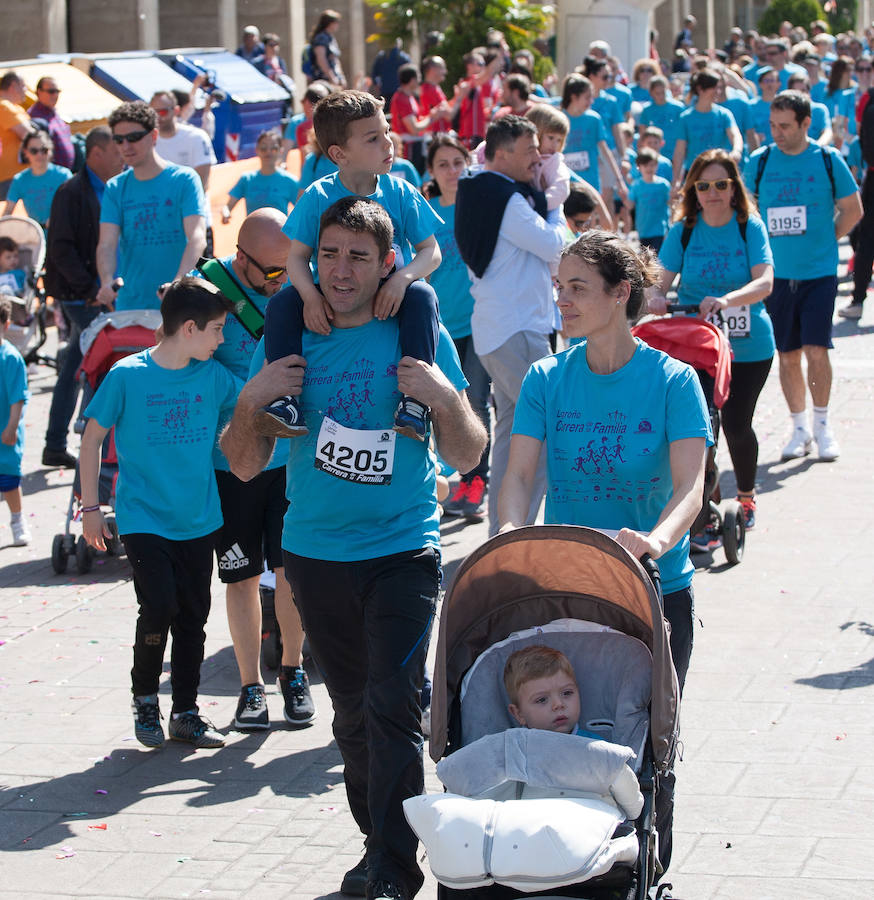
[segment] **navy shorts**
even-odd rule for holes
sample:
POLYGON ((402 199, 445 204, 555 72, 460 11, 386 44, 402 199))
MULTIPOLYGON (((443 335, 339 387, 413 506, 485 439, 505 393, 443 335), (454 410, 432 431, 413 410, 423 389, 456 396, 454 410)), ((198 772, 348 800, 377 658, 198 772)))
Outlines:
POLYGON ((4 493, 7 492, 12 491, 19 487, 21 482, 21 476, 17 475, 4 474, 0 474, 0 492, 4 493))
POLYGON ((249 482, 243 482, 231 473, 219 470, 215 472, 224 521, 216 546, 220 580, 224 583, 235 583, 262 574, 265 562, 270 570, 283 566, 281 542, 283 520, 288 504, 285 493, 286 469, 280 466, 262 472, 249 482))
POLYGON ((781 352, 796 351, 807 345, 832 348, 832 322, 837 291, 837 276, 826 276, 818 278, 798 281, 775 278, 772 292, 765 300, 766 308, 773 324, 777 350, 781 352))

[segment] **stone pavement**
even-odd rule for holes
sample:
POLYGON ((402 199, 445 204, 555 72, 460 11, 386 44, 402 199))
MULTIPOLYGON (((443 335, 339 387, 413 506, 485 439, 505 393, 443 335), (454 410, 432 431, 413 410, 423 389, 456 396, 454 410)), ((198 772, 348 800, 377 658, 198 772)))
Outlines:
MULTIPOLYGON (((101 557, 88 575, 55 575, 48 561, 52 537, 62 529, 73 473, 38 466, 53 374, 42 367, 32 380, 34 399, 28 413, 25 510, 36 538, 31 548, 12 548, 5 510, 0 517, 0 896, 21 897, 193 897, 309 900, 336 895, 342 873, 358 860, 362 843, 345 805, 339 757, 331 740, 329 706, 323 686, 314 678, 320 717, 311 728, 294 732, 281 723, 262 735, 232 734, 223 750, 205 751, 170 742, 162 751, 146 751, 132 737, 128 684, 135 603, 125 560, 101 557)), ((874 337, 874 310, 859 324, 840 323, 836 328, 834 420, 844 453, 838 463, 778 462, 789 425, 774 371, 756 416, 762 449, 759 521, 741 565, 727 568, 721 549, 706 557, 696 579, 698 629, 683 711, 684 757, 678 768, 675 858, 671 876, 677 896, 693 900, 794 900, 874 896, 874 776, 869 762, 874 742, 874 622, 869 535, 874 525, 874 479, 871 468, 874 337)), ((201 709, 224 731, 233 718, 239 685, 217 580, 203 671, 201 709)), ((448 521, 444 528, 444 555, 449 571, 485 537, 485 528, 448 521)), ((273 721, 282 723, 280 694, 268 684, 273 721)), ((436 885, 429 872, 421 897, 434 898, 436 885)), ((439 789, 429 763, 428 787, 439 789)))

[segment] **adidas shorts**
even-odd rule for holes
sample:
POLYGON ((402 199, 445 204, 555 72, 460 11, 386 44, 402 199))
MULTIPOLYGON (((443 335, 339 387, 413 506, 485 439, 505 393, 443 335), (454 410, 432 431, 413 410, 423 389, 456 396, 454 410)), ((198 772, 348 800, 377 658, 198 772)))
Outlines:
POLYGON ((288 503, 285 495, 286 469, 281 466, 262 472, 249 482, 242 482, 229 472, 217 470, 215 473, 224 521, 216 546, 219 575, 222 583, 234 583, 262 574, 265 561, 269 570, 283 565, 281 545, 283 522, 288 503))

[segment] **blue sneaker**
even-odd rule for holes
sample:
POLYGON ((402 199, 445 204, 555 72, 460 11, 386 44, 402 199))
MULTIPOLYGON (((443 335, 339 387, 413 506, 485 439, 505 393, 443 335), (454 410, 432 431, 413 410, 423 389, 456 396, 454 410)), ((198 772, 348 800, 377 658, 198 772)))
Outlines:
POLYGON ((163 729, 160 723, 161 714, 159 708, 158 699, 156 695, 134 696, 131 705, 135 720, 135 736, 140 743, 147 747, 154 748, 161 747, 164 743, 165 737, 163 729))
POLYGON ((297 398, 288 396, 279 398, 256 412, 255 425, 259 432, 265 436, 285 438, 301 436, 308 433, 303 414, 297 398))
POLYGON ((200 748, 216 748, 225 746, 225 737, 207 720, 199 716, 197 708, 172 716, 169 725, 169 734, 171 739, 190 743, 200 748))
POLYGON ((298 727, 310 724, 316 718, 317 712, 311 695, 307 673, 302 667, 281 666, 277 681, 284 700, 284 718, 291 726, 298 727))
POLYGON ((413 398, 403 396, 400 401, 395 414, 394 430, 402 435, 422 441, 426 440, 430 430, 430 409, 413 398))

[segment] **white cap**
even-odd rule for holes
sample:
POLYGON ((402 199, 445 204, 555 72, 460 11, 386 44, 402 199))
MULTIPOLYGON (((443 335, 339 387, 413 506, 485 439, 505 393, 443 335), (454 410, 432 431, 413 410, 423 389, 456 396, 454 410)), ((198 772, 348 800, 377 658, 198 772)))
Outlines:
POLYGON ((256 37, 260 37, 260 32, 257 26, 249 25, 244 27, 243 31, 243 35, 252 35, 256 37))

